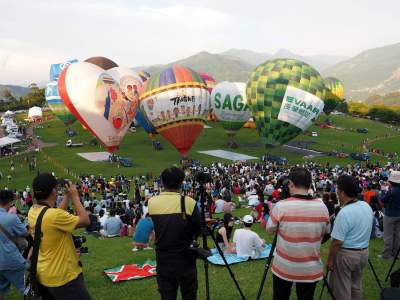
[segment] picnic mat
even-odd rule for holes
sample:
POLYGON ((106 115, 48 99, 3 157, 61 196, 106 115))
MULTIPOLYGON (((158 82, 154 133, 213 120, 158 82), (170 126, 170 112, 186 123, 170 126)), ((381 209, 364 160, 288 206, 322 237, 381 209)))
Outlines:
POLYGON ((147 260, 143 265, 136 264, 132 264, 119 266, 111 269, 104 270, 104 273, 110 278, 112 282, 115 282, 133 280, 154 276, 156 275, 156 262, 151 260, 147 260))
MULTIPOLYGON (((244 262, 249 260, 253 260, 249 257, 241 257, 236 254, 226 254, 224 255, 229 265, 244 262)), ((213 254, 213 255, 207 258, 210 263, 217 265, 225 265, 225 264, 222 258, 218 252, 216 248, 212 249, 211 250, 213 254)), ((264 259, 268 257, 270 252, 271 246, 271 244, 268 244, 264 249, 258 259, 264 259)))

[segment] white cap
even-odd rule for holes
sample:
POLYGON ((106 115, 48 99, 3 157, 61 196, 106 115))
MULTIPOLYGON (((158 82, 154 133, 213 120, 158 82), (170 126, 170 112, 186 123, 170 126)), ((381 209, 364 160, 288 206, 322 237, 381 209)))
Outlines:
POLYGON ((252 224, 254 221, 252 216, 250 215, 245 215, 243 218, 243 222, 248 224, 252 224))

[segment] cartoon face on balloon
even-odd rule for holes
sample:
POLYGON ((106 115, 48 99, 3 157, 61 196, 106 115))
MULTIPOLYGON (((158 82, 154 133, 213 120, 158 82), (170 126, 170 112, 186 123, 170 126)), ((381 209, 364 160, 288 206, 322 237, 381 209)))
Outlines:
POLYGON ((137 111, 136 110, 139 105, 139 93, 138 89, 142 84, 136 80, 136 79, 131 76, 122 76, 120 80, 120 87, 122 91, 124 98, 132 103, 133 109, 133 111, 137 111))
POLYGON ((124 95, 120 89, 115 88, 115 82, 113 78, 107 74, 103 73, 99 77, 96 89, 96 104, 102 107, 104 112, 103 114, 104 118, 108 120, 116 130, 120 130, 128 125, 130 125, 129 120, 131 120, 131 112, 134 104, 130 101, 125 99, 124 95))

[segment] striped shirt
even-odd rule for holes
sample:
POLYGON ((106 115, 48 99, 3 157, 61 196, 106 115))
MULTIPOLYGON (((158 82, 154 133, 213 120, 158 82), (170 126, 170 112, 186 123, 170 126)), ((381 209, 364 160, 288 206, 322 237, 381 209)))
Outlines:
POLYGON ((326 233, 329 232, 329 214, 327 209, 321 199, 305 199, 299 196, 286 199, 277 203, 273 209, 267 224, 267 229, 273 229, 279 226, 275 257, 273 261, 272 272, 280 278, 287 281, 300 282, 314 282, 323 279, 323 266, 320 255, 321 240, 326 233))

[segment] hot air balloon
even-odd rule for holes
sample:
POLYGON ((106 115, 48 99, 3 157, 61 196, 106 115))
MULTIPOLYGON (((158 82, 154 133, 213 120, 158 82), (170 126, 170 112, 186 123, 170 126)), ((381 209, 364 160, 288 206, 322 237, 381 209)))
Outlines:
POLYGON ((216 80, 210 75, 204 72, 200 72, 198 73, 206 84, 209 92, 211 95, 212 91, 212 90, 216 84, 216 80))
POLYGON ((138 73, 144 83, 146 81, 151 77, 150 73, 149 73, 146 71, 142 70, 138 72, 138 73))
POLYGON ((76 120, 72 114, 71 114, 59 95, 58 90, 58 80, 60 75, 62 71, 70 65, 79 61, 75 59, 74 60, 70 60, 64 63, 52 64, 50 68, 50 82, 46 84, 45 95, 46 101, 55 116, 59 118, 65 125, 71 125, 76 120))
POLYGON ((143 111, 156 130, 178 150, 185 157, 195 141, 202 131, 209 109, 209 94, 206 85, 199 74, 189 68, 178 65, 174 65, 153 76, 145 83, 140 96, 141 104, 143 111))
POLYGON ((91 63, 82 62, 71 65, 61 73, 59 80, 59 93, 65 104, 80 123, 84 126, 106 146, 109 152, 115 151, 118 147, 127 131, 135 116, 135 112, 133 108, 134 104, 124 90, 120 88, 120 83, 103 69, 91 63))
POLYGON ((95 57, 91 57, 85 60, 85 62, 86 62, 96 65, 101 68, 105 70, 108 70, 112 68, 118 67, 118 65, 113 61, 105 57, 99 56, 95 57))
POLYGON ((230 139, 229 145, 233 148, 237 147, 236 143, 233 141, 233 137, 236 135, 237 131, 241 129, 245 123, 251 116, 251 112, 247 103, 245 91, 246 89, 246 84, 238 82, 230 82, 224 81, 215 86, 211 94, 211 106, 219 121, 230 139))
POLYGON ((266 62, 260 65, 251 73, 246 89, 247 99, 253 115, 258 131, 263 143, 267 146, 277 146, 289 141, 308 128, 323 110, 324 106, 323 98, 326 90, 324 81, 319 73, 309 65, 303 62, 292 59, 274 59, 266 62))
MULTIPOLYGON (((143 110, 140 106, 137 111, 135 119, 140 126, 148 133, 151 140, 154 141, 155 136, 157 133, 156 129, 154 127, 148 119, 143 110)), ((146 71, 143 70, 138 72, 138 73, 141 78, 143 82, 145 82, 152 76, 146 71)))
POLYGON ((328 89, 332 94, 334 96, 340 101, 343 101, 344 99, 345 94, 344 93, 344 86, 342 82, 338 79, 334 77, 328 77, 324 79, 325 83, 325 84, 328 89))

